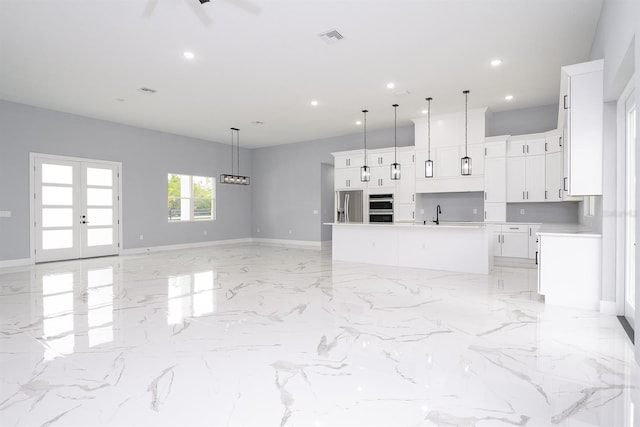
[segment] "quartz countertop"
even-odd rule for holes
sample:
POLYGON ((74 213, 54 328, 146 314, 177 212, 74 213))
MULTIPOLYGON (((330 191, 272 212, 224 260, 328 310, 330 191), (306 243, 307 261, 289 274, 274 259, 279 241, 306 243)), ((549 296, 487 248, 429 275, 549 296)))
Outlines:
POLYGON ((385 223, 328 223, 324 225, 343 226, 370 227, 386 227, 417 228, 483 228, 488 224, 483 222, 453 222, 441 221, 440 224, 436 224, 430 221, 419 221, 417 222, 407 222, 385 223))
POLYGON ((547 234, 560 235, 570 235, 574 236, 579 235, 587 237, 587 236, 596 237, 601 237, 601 234, 597 233, 593 231, 592 227, 581 224, 556 224, 544 223, 540 228, 536 234, 543 235, 547 234))

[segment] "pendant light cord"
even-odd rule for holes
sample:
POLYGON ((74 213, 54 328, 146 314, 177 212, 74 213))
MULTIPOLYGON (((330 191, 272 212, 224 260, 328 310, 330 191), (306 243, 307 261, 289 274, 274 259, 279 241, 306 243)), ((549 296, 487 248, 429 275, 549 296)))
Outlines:
POLYGON ((428 118, 428 160, 431 160, 430 155, 430 120, 431 106, 430 108, 432 98, 430 97, 425 99, 428 101, 428 108, 427 112, 428 118))
POLYGON ((237 174, 240 175, 239 165, 240 161, 239 162, 240 152, 239 133, 239 129, 236 128, 236 132, 237 150, 237 174))
POLYGON ((366 115, 368 111, 369 110, 362 110, 363 116, 364 116, 363 120, 364 128, 364 165, 366 168, 367 164, 367 149, 366 132, 366 128, 367 122, 366 115))
POLYGON ((234 157, 235 153, 234 146, 234 128, 230 128, 231 136, 231 149, 232 147, 231 153, 232 167, 231 171, 231 175, 234 175, 234 157))
POLYGON ((394 163, 397 163, 397 110, 398 104, 393 104, 394 110, 394 163))
POLYGON ((465 95, 465 157, 468 157, 468 152, 467 147, 468 141, 467 143, 468 137, 468 96, 469 90, 462 91, 465 95))

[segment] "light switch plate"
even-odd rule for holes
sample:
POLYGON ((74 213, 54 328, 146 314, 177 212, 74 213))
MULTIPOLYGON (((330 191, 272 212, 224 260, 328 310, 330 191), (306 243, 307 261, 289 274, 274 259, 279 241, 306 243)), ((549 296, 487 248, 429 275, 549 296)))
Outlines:
POLYGON ((7 218, 11 217, 11 211, 0 211, 0 217, 7 218))

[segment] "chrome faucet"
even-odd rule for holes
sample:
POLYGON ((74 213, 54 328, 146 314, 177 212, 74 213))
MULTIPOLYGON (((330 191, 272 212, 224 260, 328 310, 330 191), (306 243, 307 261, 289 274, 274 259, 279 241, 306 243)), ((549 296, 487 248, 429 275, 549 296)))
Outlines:
POLYGON ((433 222, 437 225, 439 225, 439 214, 442 214, 441 208, 439 204, 438 203, 436 210, 436 218, 433 222))

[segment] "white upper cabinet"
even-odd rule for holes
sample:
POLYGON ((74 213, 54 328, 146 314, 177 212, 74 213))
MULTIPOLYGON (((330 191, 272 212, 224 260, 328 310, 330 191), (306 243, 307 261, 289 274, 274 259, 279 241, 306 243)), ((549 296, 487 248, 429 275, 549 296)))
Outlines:
POLYGON ((360 180, 360 167, 356 168, 338 168, 334 169, 334 190, 353 189, 362 189, 366 188, 367 183, 360 180))
POLYGON ((561 88, 558 125, 564 132, 565 167, 564 174, 566 181, 566 190, 569 196, 602 195, 603 115, 603 59, 585 63, 562 67, 561 72, 561 88))
POLYGON ((331 153, 334 157, 334 167, 337 169, 344 168, 355 167, 359 168, 364 165, 364 150, 354 150, 350 151, 331 153))
POLYGON ((461 176, 461 159, 465 154, 465 117, 464 112, 436 115, 431 115, 431 159, 434 163, 434 178, 424 178, 424 162, 428 159, 427 148, 427 117, 413 119, 415 125, 416 173, 416 193, 447 192, 484 191, 484 154, 485 120, 486 108, 468 110, 467 135, 467 154, 472 160, 472 176, 461 176))
POLYGON ((562 189, 563 177, 563 161, 562 152, 550 152, 545 155, 545 201, 559 201, 563 200, 563 193, 562 189))
POLYGON ((537 155, 545 153, 545 147, 546 139, 543 137, 534 138, 530 139, 520 139, 519 137, 515 137, 509 141, 507 154, 509 157, 518 156, 537 155))
POLYGON ((507 202, 541 202, 545 201, 545 154, 541 155, 510 157, 507 160, 507 202))

